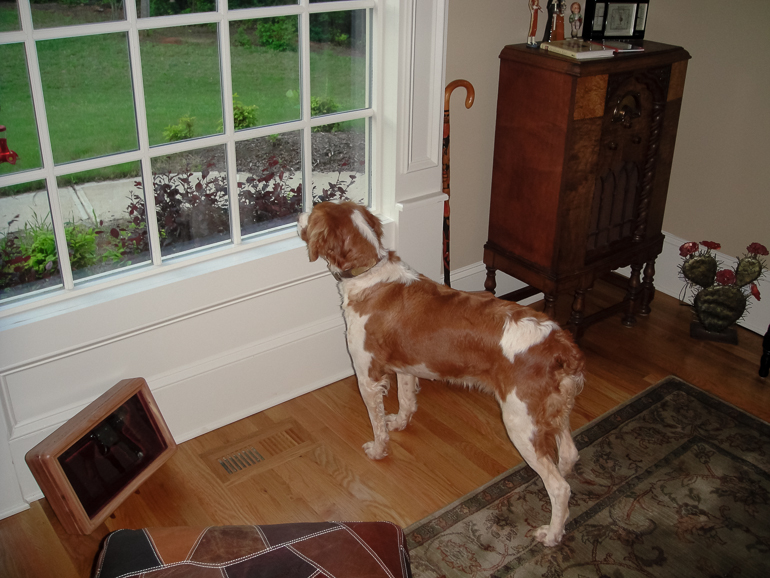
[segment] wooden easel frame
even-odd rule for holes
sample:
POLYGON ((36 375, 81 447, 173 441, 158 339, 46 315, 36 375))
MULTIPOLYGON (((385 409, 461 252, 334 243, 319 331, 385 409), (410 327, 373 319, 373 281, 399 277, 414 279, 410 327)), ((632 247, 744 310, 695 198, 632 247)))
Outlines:
POLYGON ((64 424, 26 454, 25 460, 44 494, 66 531, 72 534, 91 534, 132 492, 175 453, 176 445, 144 378, 130 378, 118 383, 64 424), (137 406, 146 430, 148 423, 152 433, 144 441, 154 448, 154 453, 143 463, 141 454, 137 459, 141 464, 124 474, 130 478, 116 491, 106 493, 101 501, 107 500, 98 510, 89 514, 81 499, 76 488, 77 484, 63 467, 60 459, 73 445, 86 443, 87 439, 93 439, 109 420, 120 419, 119 410, 124 414, 137 406))

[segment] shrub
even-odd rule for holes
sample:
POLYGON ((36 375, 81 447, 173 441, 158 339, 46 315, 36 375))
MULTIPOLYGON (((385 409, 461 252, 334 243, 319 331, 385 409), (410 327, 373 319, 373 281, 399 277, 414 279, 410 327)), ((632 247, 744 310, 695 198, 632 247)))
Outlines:
POLYGON ((297 21, 296 17, 290 17, 281 17, 260 19, 257 24, 257 32, 259 39, 260 45, 266 48, 280 52, 293 51, 297 49, 298 41, 297 21))
MULTIPOLYGON (((236 92, 233 96, 233 110, 234 126, 235 130, 239 130, 253 127, 258 125, 257 105, 245 105, 237 99, 238 95, 236 92)), ((222 133, 224 129, 222 121, 220 119, 219 130, 222 133)))
POLYGON ((242 225, 246 227, 278 218, 286 217, 300 212, 302 207, 302 184, 292 189, 288 183, 295 173, 294 169, 274 156, 268 159, 267 164, 261 171, 261 176, 249 176, 244 183, 238 183, 239 191, 239 208, 242 225))
POLYGON ((233 96, 234 125, 236 130, 246 129, 258 125, 257 109, 257 105, 251 105, 247 106, 238 100, 237 101, 238 96, 236 92, 233 96))
MULTIPOLYGON (((321 98, 317 97, 311 97, 311 116, 315 117, 325 115, 332 114, 338 112, 340 107, 332 97, 325 97, 321 98)), ((321 126, 313 127, 312 132, 337 132, 341 130, 341 123, 330 123, 321 126)))
POLYGON ((185 115, 179 119, 179 124, 175 125, 169 125, 164 129, 163 134, 167 142, 171 142, 193 138, 194 134, 194 124, 195 118, 188 115, 185 115))
MULTIPOLYGON (((227 189, 225 176, 212 174, 213 162, 209 162, 203 170, 200 181, 193 185, 192 172, 180 173, 169 172, 153 175, 153 187, 157 222, 162 246, 167 246, 179 242, 185 242, 215 234, 227 233, 229 221, 227 213, 227 189)), ((149 240, 146 229, 146 204, 143 196, 132 193, 127 210, 135 228, 128 239, 137 253, 149 250, 149 240)), ((143 183, 138 181, 134 184, 138 188, 143 188, 143 183)))
MULTIPOLYGON (((50 277, 59 273, 59 265, 54 233, 47 219, 40 220, 35 214, 33 221, 26 223, 23 229, 6 235, 0 241, 0 289, 50 277)), ((82 225, 69 224, 64 227, 72 270, 76 270, 94 265, 97 261, 97 247, 96 238, 101 231, 82 225)), ((15 219, 8 224, 12 224, 15 219)))
POLYGON ((238 26, 237 31, 233 39, 233 43, 237 46, 241 47, 248 48, 252 46, 252 41, 249 35, 248 35, 246 26, 238 26))

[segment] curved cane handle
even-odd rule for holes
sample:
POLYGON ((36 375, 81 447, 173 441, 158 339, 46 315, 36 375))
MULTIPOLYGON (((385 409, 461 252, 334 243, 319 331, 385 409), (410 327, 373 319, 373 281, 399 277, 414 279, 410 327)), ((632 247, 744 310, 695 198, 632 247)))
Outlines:
POLYGON ((449 105, 451 94, 456 87, 463 86, 466 90, 465 108, 470 108, 473 104, 475 96, 475 91, 473 86, 469 81, 460 79, 450 82, 445 89, 445 110, 449 110, 449 105))

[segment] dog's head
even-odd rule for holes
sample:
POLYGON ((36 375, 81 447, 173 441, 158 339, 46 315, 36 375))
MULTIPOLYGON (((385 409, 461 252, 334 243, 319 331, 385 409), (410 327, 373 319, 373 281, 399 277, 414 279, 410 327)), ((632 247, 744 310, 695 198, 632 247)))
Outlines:
POLYGON ((331 272, 338 278, 351 277, 371 268, 389 253, 381 244, 382 228, 380 221, 365 208, 353 202, 348 201, 340 203, 326 202, 315 205, 311 213, 304 213, 299 216, 298 229, 301 239, 307 243, 309 257, 311 262, 321 257, 326 261, 331 272))

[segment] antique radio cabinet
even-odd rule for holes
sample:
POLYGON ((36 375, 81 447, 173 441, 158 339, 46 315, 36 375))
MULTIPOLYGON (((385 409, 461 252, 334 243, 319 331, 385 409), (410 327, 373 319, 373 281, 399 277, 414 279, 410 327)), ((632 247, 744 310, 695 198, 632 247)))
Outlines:
POLYGON ((569 324, 577 338, 590 323, 622 310, 624 325, 634 325, 636 314, 648 314, 653 293, 654 264, 663 247, 662 225, 689 54, 682 48, 645 40, 643 52, 617 55, 610 58, 580 61, 520 45, 506 46, 501 54, 488 241, 484 248, 484 262, 487 268, 486 290, 495 292, 495 274, 498 269, 526 283, 529 287, 509 297, 514 299, 541 290, 545 296, 545 312, 553 317, 558 294, 573 294, 569 324), (631 272, 624 301, 593 315, 585 316, 585 294, 599 276, 629 265, 631 272))

